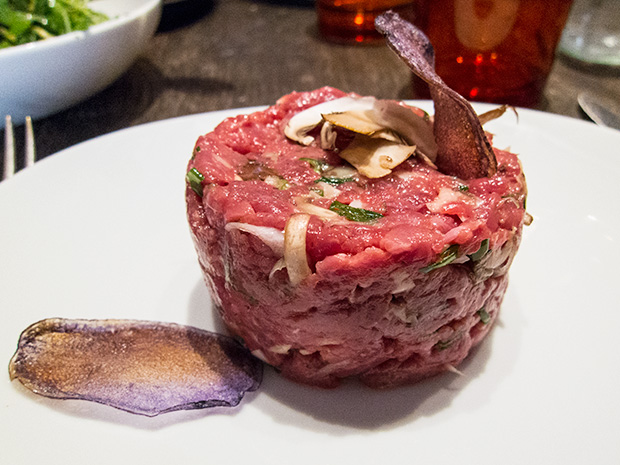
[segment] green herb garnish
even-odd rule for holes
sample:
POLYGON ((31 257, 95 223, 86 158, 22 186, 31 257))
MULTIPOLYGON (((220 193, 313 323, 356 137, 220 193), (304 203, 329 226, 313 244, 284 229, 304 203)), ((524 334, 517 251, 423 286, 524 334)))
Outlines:
POLYGON ((192 155, 191 160, 194 160, 196 156, 197 153, 200 152, 201 148, 200 146, 197 146, 195 149, 193 154, 192 155))
POLYGON ((333 211, 351 221, 362 222, 372 222, 377 220, 384 216, 380 213, 360 208, 352 207, 346 204, 342 203, 338 201, 333 201, 329 208, 332 212, 333 211))
POLYGON ((479 249, 474 253, 470 255, 469 256, 470 259, 475 262, 481 260, 486 254, 489 250, 489 239, 484 239, 481 243, 481 245, 479 249))
POLYGON ((189 184, 190 188, 198 195, 202 197, 203 193, 202 181, 204 180, 204 175, 197 170, 196 168, 192 168, 186 175, 186 180, 189 184))
POLYGON ((279 190, 285 190, 289 188, 290 186, 289 182, 285 179, 281 177, 277 176, 279 177, 270 178, 269 183, 275 187, 279 190))
POLYGON ((468 186, 464 184, 460 184, 458 187, 458 190, 461 192, 465 192, 469 191, 469 187, 468 186))
POLYGON ((442 251, 437 261, 420 269, 421 273, 428 273, 434 270, 445 266, 453 262, 457 258, 459 249, 459 244, 452 244, 442 251))
POLYGON ((308 163, 309 163, 312 168, 316 173, 321 174, 326 170, 330 168, 330 165, 326 162, 322 160, 315 159, 311 158, 303 157, 299 159, 308 163))
POLYGON ((0 0, 0 48, 4 48, 41 40, 79 30, 87 30, 90 26, 100 23, 109 19, 106 15, 89 9, 86 0, 57 0, 53 1, 31 0, 0 0))
POLYGON ((476 312, 480 319, 483 324, 488 324, 491 319, 490 315, 488 313, 485 308, 486 307, 482 307, 481 309, 476 312))
POLYGON ((316 180, 315 179, 315 183, 324 182, 333 185, 340 185, 347 182, 355 182, 355 178, 351 177, 342 178, 332 177, 322 177, 316 180))
POLYGON ((439 341, 432 347, 436 350, 441 351, 446 349, 451 346, 454 342, 453 338, 452 340, 443 341, 439 341))

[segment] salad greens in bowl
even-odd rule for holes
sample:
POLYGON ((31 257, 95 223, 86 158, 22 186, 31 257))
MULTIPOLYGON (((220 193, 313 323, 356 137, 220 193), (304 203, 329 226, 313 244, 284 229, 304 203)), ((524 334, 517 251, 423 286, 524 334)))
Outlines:
POLYGON ((107 87, 125 72, 145 48, 156 30, 161 16, 161 0, 27 0, 0 0, 0 68, 2 77, 0 83, 0 129, 4 124, 4 115, 10 114, 15 122, 22 121, 27 116, 37 119, 51 115, 82 101, 107 87))
POLYGON ((71 32, 85 30, 94 25, 109 19, 107 15, 89 8, 86 0, 0 0, 0 49, 46 39, 71 32))

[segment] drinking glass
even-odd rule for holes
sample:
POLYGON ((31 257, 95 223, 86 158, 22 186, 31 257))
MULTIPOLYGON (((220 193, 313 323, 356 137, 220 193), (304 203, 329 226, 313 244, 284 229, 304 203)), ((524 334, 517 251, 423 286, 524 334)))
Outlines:
POLYGON ((620 0, 576 0, 570 15, 560 43, 560 50, 565 54, 580 61, 593 64, 611 66, 620 66, 620 0))
POLYGON ((467 99, 530 107, 535 106, 539 101, 554 59, 556 49, 573 0, 424 0, 423 17, 418 17, 418 26, 426 32, 435 50, 437 72, 447 84, 467 99))

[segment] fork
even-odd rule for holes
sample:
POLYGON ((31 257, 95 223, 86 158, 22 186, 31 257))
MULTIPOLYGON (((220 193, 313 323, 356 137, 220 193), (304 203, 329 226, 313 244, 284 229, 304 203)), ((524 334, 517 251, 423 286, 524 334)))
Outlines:
MULTIPOLYGON (((3 180, 10 178, 15 172, 15 141, 12 120, 10 115, 7 115, 5 121, 4 167, 2 179, 3 180)), ((27 116, 25 119, 25 156, 24 167, 26 168, 32 166, 35 161, 35 150, 34 135, 31 117, 27 116)))

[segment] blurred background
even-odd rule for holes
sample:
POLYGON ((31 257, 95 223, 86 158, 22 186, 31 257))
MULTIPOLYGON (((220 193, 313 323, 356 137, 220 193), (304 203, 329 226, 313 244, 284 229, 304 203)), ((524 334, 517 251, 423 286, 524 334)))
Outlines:
MULTIPOLYGON (((288 92, 309 90, 326 85, 379 98, 412 99, 421 96, 413 89, 411 72, 381 40, 369 45, 328 41, 319 30, 314 0, 165 0, 161 20, 152 40, 124 74, 101 92, 74 106, 34 122, 38 157, 42 158, 79 142, 120 129, 159 120, 208 111, 270 104, 288 92)), ((564 53, 557 53, 540 99, 534 109, 585 119, 577 101, 577 94, 585 88, 620 101, 620 67, 588 63, 564 53)), ((23 142, 23 131, 16 128, 18 151, 23 142)))

